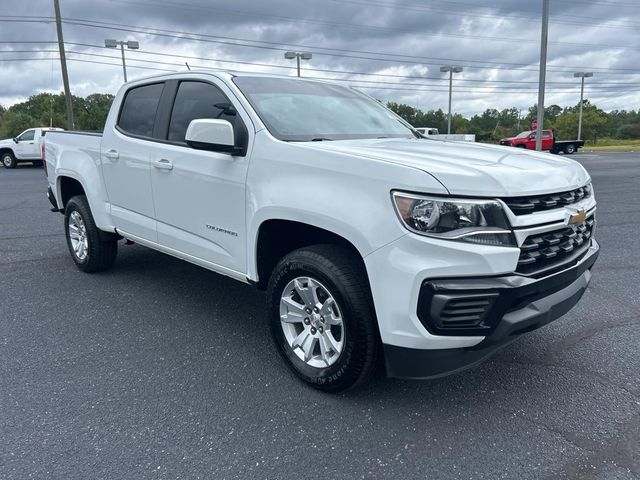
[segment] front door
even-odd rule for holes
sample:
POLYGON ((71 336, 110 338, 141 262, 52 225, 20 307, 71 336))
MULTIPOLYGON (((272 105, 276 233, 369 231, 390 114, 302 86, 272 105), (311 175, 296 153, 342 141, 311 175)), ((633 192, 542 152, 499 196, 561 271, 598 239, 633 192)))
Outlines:
POLYGON ((240 273, 246 273, 245 182, 248 168, 249 154, 243 157, 222 153, 193 149, 185 144, 185 132, 191 120, 198 118, 214 118, 230 120, 236 132, 246 131, 249 119, 241 108, 234 106, 222 89, 227 89, 223 84, 219 86, 203 81, 190 80, 177 83, 177 91, 166 131, 166 144, 156 144, 151 153, 151 176, 157 223, 158 243, 209 263, 240 273))
POLYGON ((39 150, 37 142, 35 140, 35 129, 28 129, 17 137, 18 142, 14 148, 17 159, 39 159, 41 154, 39 150))

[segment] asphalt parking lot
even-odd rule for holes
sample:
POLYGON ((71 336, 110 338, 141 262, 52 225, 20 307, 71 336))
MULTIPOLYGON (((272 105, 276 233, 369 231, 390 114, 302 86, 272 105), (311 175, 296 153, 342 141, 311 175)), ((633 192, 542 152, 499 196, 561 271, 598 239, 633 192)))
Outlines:
POLYGON ((0 169, 0 479, 54 479, 393 478, 528 479, 551 478, 640 479, 640 153, 575 154, 592 175, 599 206, 597 236, 602 248, 592 283, 581 303, 563 318, 516 341, 475 370, 437 380, 420 382, 377 379, 373 384, 339 397, 319 393, 297 382, 276 354, 263 315, 263 295, 253 288, 142 247, 121 245, 116 268, 103 274, 83 275, 72 263, 65 244, 61 215, 50 212, 41 168, 0 169))

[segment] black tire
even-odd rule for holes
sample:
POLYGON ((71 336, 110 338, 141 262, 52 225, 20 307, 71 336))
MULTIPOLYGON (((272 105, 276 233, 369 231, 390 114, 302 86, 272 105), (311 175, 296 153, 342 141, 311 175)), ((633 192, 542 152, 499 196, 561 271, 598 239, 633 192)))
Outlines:
POLYGON ((2 163, 5 168, 16 168, 17 164, 15 157, 12 152, 6 152, 2 154, 2 158, 1 159, 2 163))
POLYGON ((273 337, 280 353, 294 373, 305 382, 320 390, 328 392, 340 392, 350 389, 367 381, 377 369, 381 355, 381 345, 374 308, 365 268, 361 260, 354 253, 343 247, 336 245, 316 245, 291 252, 278 263, 269 281, 267 293, 267 308, 273 337), (325 286, 336 302, 341 314, 344 333, 344 343, 341 352, 330 366, 324 367, 311 366, 298 356, 285 336, 280 317, 280 302, 286 287, 290 282, 299 277, 310 277, 325 286))
POLYGON ((68 247, 73 260, 77 267, 81 270, 88 273, 99 272, 109 269, 115 262, 117 251, 117 237, 113 234, 99 230, 96 226, 87 200, 85 195, 79 195, 71 198, 66 205, 64 218, 65 232, 68 247), (73 215, 75 211, 79 215, 84 225, 87 244, 86 255, 81 258, 73 247, 72 240, 70 234, 70 219, 73 215))
POLYGON ((516 145, 516 148, 520 148, 525 149, 526 147, 526 145, 520 144, 516 145))
POLYGON ((572 154, 576 152, 576 148, 574 144, 569 144, 564 147, 564 153, 567 154, 572 154))

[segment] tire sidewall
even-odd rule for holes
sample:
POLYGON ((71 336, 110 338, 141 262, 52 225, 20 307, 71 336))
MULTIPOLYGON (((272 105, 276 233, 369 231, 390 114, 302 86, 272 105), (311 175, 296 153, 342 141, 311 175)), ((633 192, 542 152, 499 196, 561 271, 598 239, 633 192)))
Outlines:
POLYGON ((89 233, 89 225, 88 220, 75 198, 72 198, 68 203, 65 209, 64 222, 67 245, 73 260, 78 266, 83 267, 89 263, 91 254, 92 241, 92 237, 89 233), (88 244, 86 257, 82 260, 78 258, 72 246, 69 229, 69 218, 72 212, 77 212, 81 217, 87 230, 87 240, 88 244))
POLYGON ((565 147, 565 153, 568 154, 573 154, 575 151, 575 146, 572 145, 572 144, 565 147))
POLYGON ((280 353, 293 368, 294 372, 305 381, 325 390, 344 390, 343 384, 355 383, 360 373, 357 365, 352 365, 354 357, 354 351, 360 336, 357 328, 354 310, 344 289, 339 283, 332 280, 331 273, 321 266, 297 259, 289 263, 275 273, 268 290, 268 311, 272 335, 280 353), (342 316, 345 339, 344 347, 337 361, 332 365, 325 368, 317 368, 308 365, 297 356, 286 340, 280 321, 280 299, 287 284, 295 278, 303 276, 311 277, 323 284, 330 292, 337 303, 342 316))

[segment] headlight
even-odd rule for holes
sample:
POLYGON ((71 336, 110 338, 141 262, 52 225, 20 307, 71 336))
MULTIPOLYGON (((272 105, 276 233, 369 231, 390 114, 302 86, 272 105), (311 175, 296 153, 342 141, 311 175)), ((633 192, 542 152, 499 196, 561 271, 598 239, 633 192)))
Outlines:
POLYGON ((445 198, 429 197, 399 192, 393 192, 393 201, 397 212, 405 227, 414 232, 422 235, 445 239, 461 241, 487 245, 506 246, 516 246, 515 240, 500 202, 492 200, 449 199, 445 198))

